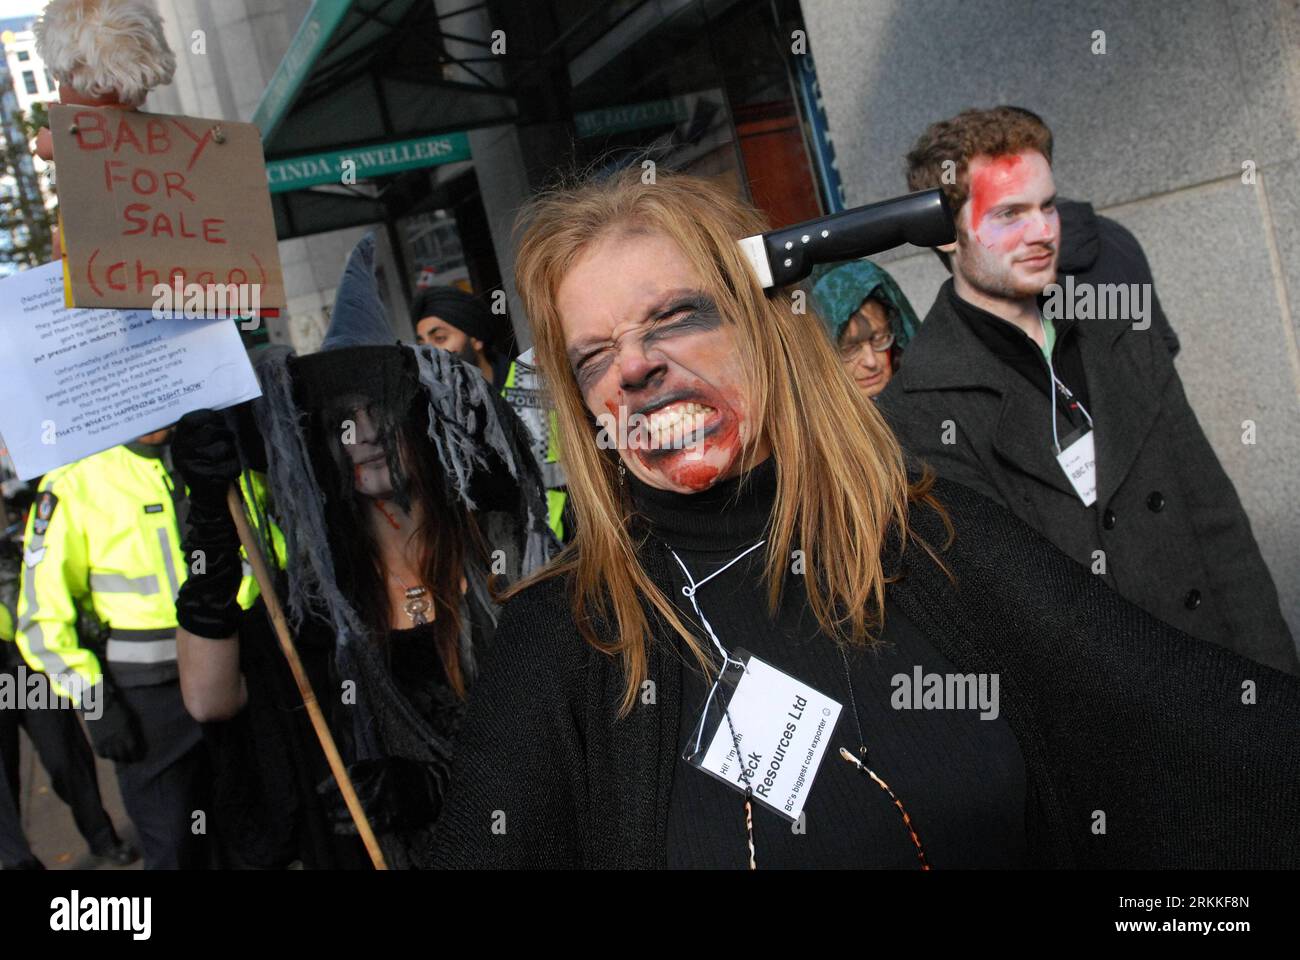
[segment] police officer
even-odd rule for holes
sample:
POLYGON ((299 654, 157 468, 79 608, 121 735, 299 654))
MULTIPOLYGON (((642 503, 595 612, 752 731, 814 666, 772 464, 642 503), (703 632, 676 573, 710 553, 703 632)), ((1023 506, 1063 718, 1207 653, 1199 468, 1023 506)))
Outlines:
MULTIPOLYGON (((177 674, 175 596, 189 569, 180 545, 187 504, 185 485, 170 463, 169 427, 52 471, 44 478, 29 520, 18 610, 18 647, 29 665, 48 674, 55 689, 82 705, 95 752, 115 762, 125 806, 138 831, 146 869, 205 867, 205 789, 208 779, 201 729, 184 708, 177 674), (102 627, 99 640, 82 639, 76 628, 79 610, 89 612, 102 627)), ((239 599, 247 607, 255 597, 255 584, 245 575, 239 599)))
POLYGON ((0 540, 0 866, 4 869, 40 869, 44 867, 33 853, 22 830, 19 800, 19 727, 25 728, 50 778, 55 793, 70 807, 76 824, 95 857, 118 866, 126 866, 140 858, 137 851, 119 838, 102 804, 91 749, 70 704, 53 693, 44 674, 27 671, 15 647, 15 611, 22 555, 21 536, 25 509, 31 499, 29 494, 5 498, 7 528, 0 540), (5 686, 13 696, 6 697, 5 686))
POLYGON ((546 491, 549 525, 558 540, 567 543, 566 530, 571 538, 573 530, 572 511, 568 510, 565 474, 560 461, 558 423, 555 411, 549 403, 541 376, 532 362, 531 348, 511 363, 500 392, 529 431, 531 449, 540 466, 546 491))

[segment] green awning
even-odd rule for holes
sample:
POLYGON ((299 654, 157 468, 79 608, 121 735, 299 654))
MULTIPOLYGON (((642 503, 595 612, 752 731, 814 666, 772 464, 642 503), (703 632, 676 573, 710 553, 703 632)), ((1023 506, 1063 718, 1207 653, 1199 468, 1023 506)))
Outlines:
POLYGON ((274 194, 325 184, 343 184, 350 178, 354 182, 426 167, 470 159, 469 138, 462 132, 448 134, 269 161, 267 167, 270 192, 274 194))
POLYGON ((351 7, 353 0, 315 0, 270 82, 251 121, 259 127, 268 153, 272 139, 304 84, 314 69, 319 56, 333 36, 335 30, 351 7))
POLYGON ((412 175, 411 170, 469 158, 463 130, 514 121, 517 112, 512 92, 494 79, 500 72, 489 36, 481 36, 481 3, 440 14, 432 0, 315 0, 272 78, 252 118, 262 133, 280 239, 389 219, 379 179, 412 175), (350 157, 356 161, 356 187, 337 175, 325 177, 321 171, 350 157))

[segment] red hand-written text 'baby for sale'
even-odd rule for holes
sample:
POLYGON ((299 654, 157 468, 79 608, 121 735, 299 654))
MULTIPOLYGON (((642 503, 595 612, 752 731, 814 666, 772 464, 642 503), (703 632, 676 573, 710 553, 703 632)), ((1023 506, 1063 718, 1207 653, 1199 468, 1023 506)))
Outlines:
POLYGON ((103 181, 106 192, 142 198, 121 206, 122 236, 168 237, 174 239, 196 239, 211 244, 226 244, 224 219, 213 217, 187 217, 184 209, 159 209, 159 205, 169 202, 184 204, 197 202, 186 177, 213 139, 213 128, 199 134, 175 118, 157 118, 146 121, 142 136, 132 129, 124 115, 114 119, 108 111, 85 111, 76 113, 74 135, 78 148, 85 151, 105 151, 103 181), (142 157, 176 156, 177 164, 184 163, 183 169, 158 170, 134 164, 129 159, 132 154, 142 157))

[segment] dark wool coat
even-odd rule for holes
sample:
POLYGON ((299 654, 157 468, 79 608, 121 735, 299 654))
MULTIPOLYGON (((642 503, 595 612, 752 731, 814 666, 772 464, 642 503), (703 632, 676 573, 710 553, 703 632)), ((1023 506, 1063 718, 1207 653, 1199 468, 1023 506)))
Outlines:
MULTIPOLYGON (((1239 498, 1189 404, 1173 361, 1180 345, 1151 288, 1149 329, 1136 329, 1130 319, 1080 319, 1075 328, 1096 430, 1097 502, 1084 508, 1051 451, 1048 397, 988 350, 942 290, 878 404, 906 449, 944 476, 962 483, 999 502, 1077 561, 1093 568, 1122 596, 1185 632, 1290 673, 1300 673, 1295 644, 1280 609, 1277 593, 1239 498)), ((1069 273, 1076 284, 1153 283, 1149 267, 1136 238, 1118 223, 1095 215, 1088 204, 1062 203, 1061 284, 1069 273)))
MULTIPOLYGON (((1026 824, 1031 860, 1042 867, 1197 868, 1300 867, 1300 680, 1180 633, 1129 603, 1001 508, 958 484, 940 481, 935 490, 956 524, 957 540, 944 556, 952 581, 916 546, 899 555, 895 542, 886 552, 886 569, 902 577, 887 588, 892 599, 960 671, 998 673, 1001 710, 1022 750, 1027 775, 1026 824)), ((665 866, 668 803, 676 769, 683 661, 676 638, 656 617, 649 661, 655 696, 641 698, 628 717, 615 719, 623 681, 618 663, 586 646, 575 628, 563 580, 538 583, 505 604, 495 643, 468 708, 453 762, 452 782, 434 840, 435 865, 462 868, 652 868, 665 866)), ((663 589, 671 585, 666 549, 652 538, 641 549, 646 570, 663 589)), ((930 544, 943 544, 945 530, 932 510, 917 507, 910 522, 930 544)), ((738 809, 737 822, 720 825, 745 843, 738 809)))

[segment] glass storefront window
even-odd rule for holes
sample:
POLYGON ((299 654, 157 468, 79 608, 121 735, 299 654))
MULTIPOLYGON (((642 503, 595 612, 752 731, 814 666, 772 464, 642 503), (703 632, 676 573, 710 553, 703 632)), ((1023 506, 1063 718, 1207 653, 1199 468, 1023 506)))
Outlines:
POLYGON ((551 125, 564 135, 537 135, 528 142, 554 148, 551 157, 531 157, 531 170, 603 170, 652 159, 659 168, 721 178, 779 222, 788 223, 821 215, 824 211, 809 155, 798 100, 789 25, 801 25, 797 2, 762 0, 638 0, 602 4, 585 0, 552 0, 528 7, 505 2, 494 9, 511 37, 525 36, 526 56, 508 66, 520 98, 520 129, 551 125))
POLYGON ((439 285, 455 285, 465 290, 470 290, 469 274, 455 217, 448 211, 438 210, 405 218, 398 222, 398 230, 406 260, 407 272, 416 290, 439 285))

